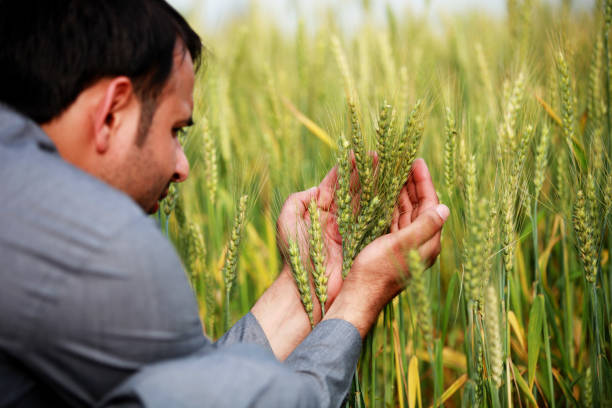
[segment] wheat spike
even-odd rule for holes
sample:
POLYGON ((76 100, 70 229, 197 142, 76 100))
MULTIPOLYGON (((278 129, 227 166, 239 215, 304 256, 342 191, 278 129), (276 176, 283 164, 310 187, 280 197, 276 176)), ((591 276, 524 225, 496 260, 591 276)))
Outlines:
POLYGON ((201 118, 202 123, 204 148, 204 167, 206 188, 209 194, 210 202, 215 203, 218 184, 217 155, 217 151, 216 146, 210 132, 208 121, 206 117, 201 118))
POLYGON ((540 142, 537 147, 535 164, 534 185, 534 198, 537 200, 544 181, 544 176, 546 170, 549 146, 550 143, 549 130, 548 126, 545 124, 542 129, 540 140, 540 142))
POLYGON ((293 276, 297 286, 301 301, 308 316, 311 327, 314 327, 313 306, 309 280, 308 278, 308 274, 303 264, 298 244, 296 240, 290 238, 289 243, 289 257, 293 276))
POLYGON ((447 106, 446 111, 446 138, 444 148, 443 162, 444 172, 444 179, 449 195, 451 195, 454 184, 455 172, 455 154, 457 139, 457 132, 454 118, 451 110, 447 106))
POLYGON ((323 317, 325 310, 325 303, 327 300, 327 283, 328 279, 326 275, 324 245, 319 210, 317 206, 316 199, 313 199, 309 205, 310 222, 309 235, 310 258, 313 265, 312 271, 315 289, 315 293, 320 303, 323 317))
POLYGON ((235 217, 233 226, 225 258, 222 274, 225 285, 226 295, 229 296, 236 279, 236 271, 237 267, 239 246, 240 246, 245 219, 248 199, 248 195, 243 195, 240 199, 238 207, 238 211, 235 217))
POLYGON ((491 372, 490 374, 494 384, 497 388, 501 387, 503 366, 503 355, 500 328, 500 315, 499 300, 497 292, 493 286, 489 285, 486 289, 485 306, 485 312, 484 317, 486 333, 486 344, 491 372))

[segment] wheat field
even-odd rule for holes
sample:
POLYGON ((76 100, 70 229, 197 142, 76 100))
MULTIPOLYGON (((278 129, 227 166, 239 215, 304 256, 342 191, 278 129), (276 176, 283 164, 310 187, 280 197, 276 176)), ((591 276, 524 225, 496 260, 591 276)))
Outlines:
MULTIPOLYGON (((441 15, 437 25, 420 16, 388 8, 384 22, 372 17, 369 2, 363 2, 365 21, 352 32, 344 32, 331 8, 314 27, 302 21, 294 31, 279 26, 256 5, 213 32, 201 28, 208 53, 196 80, 194 126, 184 137, 184 147, 192 167, 189 180, 173 189, 157 215, 162 230, 172 240, 184 263, 197 296, 206 333, 216 339, 251 307, 278 274, 283 263, 276 242, 276 217, 287 195, 316 185, 333 165, 342 166, 347 154, 384 150, 385 125, 395 130, 394 148, 407 154, 389 159, 389 173, 367 174, 367 165, 356 163, 361 180, 375 180, 377 188, 361 189, 362 196, 376 195, 376 209, 366 214, 372 199, 359 206, 371 229, 345 240, 345 262, 371 238, 385 232, 384 220, 395 203, 394 184, 416 156, 426 159, 441 201, 452 211, 442 233, 442 251, 436 263, 426 271, 410 253, 411 277, 406 290, 386 307, 377 324, 366 338, 347 407, 513 406, 612 406, 612 261, 612 109, 612 52, 609 42, 612 5, 600 0, 591 11, 572 11, 570 1, 556 7, 539 0, 507 0, 507 13, 499 18, 475 12, 441 15), (412 118, 404 143, 399 135, 412 118), (362 139, 354 138, 357 122, 362 139)), ((316 293, 306 293, 315 302, 326 280, 321 280, 316 293)), ((348 186, 338 185, 337 199, 349 192, 348 186)))

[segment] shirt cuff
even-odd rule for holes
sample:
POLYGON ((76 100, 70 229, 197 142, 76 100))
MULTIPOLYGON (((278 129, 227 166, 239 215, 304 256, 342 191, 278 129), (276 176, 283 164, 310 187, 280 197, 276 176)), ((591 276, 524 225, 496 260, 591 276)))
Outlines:
POLYGON ((361 350, 362 340, 358 330, 347 321, 339 319, 329 319, 321 322, 313 330, 285 361, 285 364, 298 373, 308 374, 306 378, 315 379, 317 392, 322 406, 339 407, 349 391, 352 377, 356 369, 361 350))
POLYGON ((257 344, 263 347, 268 351, 273 354, 273 351, 265 334, 259 323, 253 314, 250 312, 245 315, 228 330, 215 344, 217 346, 226 346, 238 343, 244 343, 257 344))
POLYGON ((360 355, 362 343, 361 337, 357 329, 350 323, 341 319, 328 319, 319 323, 286 360, 289 363, 294 367, 299 368, 304 356, 308 356, 307 360, 312 364, 312 357, 317 356, 328 361, 338 359, 355 366, 360 355))

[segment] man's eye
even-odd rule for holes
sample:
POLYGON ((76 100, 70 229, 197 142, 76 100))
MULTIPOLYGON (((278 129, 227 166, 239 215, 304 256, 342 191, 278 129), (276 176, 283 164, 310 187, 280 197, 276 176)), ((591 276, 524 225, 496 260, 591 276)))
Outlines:
POLYGON ((177 137, 182 138, 185 136, 186 130, 184 127, 176 127, 172 129, 172 133, 173 137, 177 137))
POLYGON ((181 146, 185 146, 185 140, 186 142, 188 128, 186 127, 177 127, 172 129, 173 138, 178 138, 179 142, 181 146))

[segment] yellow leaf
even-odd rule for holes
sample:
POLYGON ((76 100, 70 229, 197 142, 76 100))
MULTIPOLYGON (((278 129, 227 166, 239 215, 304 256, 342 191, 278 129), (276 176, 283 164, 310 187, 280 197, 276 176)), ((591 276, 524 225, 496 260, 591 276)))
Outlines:
POLYGON ((509 311, 508 314, 508 321, 516 336, 519 342, 522 349, 526 351, 525 340, 525 336, 524 331, 517 319, 516 316, 513 311, 509 311))
POLYGON ((447 388, 441 396, 436 406, 440 406, 446 402, 450 398, 460 389, 461 389, 466 382, 467 382, 468 378, 467 374, 463 374, 447 388))
MULTIPOLYGON (((559 126, 563 126, 562 120, 546 102, 540 97, 536 93, 535 97, 538 102, 544 109, 548 114, 559 126)), ((575 134, 572 137, 572 142, 578 146, 584 152, 584 147, 575 134)), ((582 115, 584 116, 579 119, 582 130, 581 128, 581 132, 582 131, 586 122, 586 116, 582 115)))
POLYGON ((512 350, 514 351, 521 360, 526 362, 528 359, 528 354, 526 349, 523 349, 516 339, 512 338, 511 340, 510 338, 512 350))
POLYGON ((559 117, 549 105, 541 98, 536 94, 535 97, 538 102, 555 122, 560 126, 562 126, 562 122, 560 118, 559 117))
POLYGON ((515 363, 511 363, 513 377, 520 390, 524 393, 533 404, 535 406, 537 406, 537 402, 525 380, 520 373, 514 364, 515 363))
POLYGON ((601 267, 606 266, 609 259, 609 254, 608 250, 604 249, 602 249, 601 258, 601 267))
POLYGON ((419 406, 421 406, 420 401, 420 382, 418 370, 418 359, 416 356, 412 356, 409 363, 409 367, 408 372, 409 372, 408 381, 408 403, 409 408, 415 408, 418 395, 419 402, 419 406))
POLYGON ((334 149, 336 148, 336 144, 332 140, 330 136, 320 127, 314 122, 297 109, 288 99, 282 97, 282 100, 286 107, 291 111, 298 121, 299 121, 312 133, 318 138, 325 143, 330 147, 334 149))
POLYGON ((550 257, 553 247, 558 243, 561 238, 561 236, 557 233, 561 222, 559 213, 554 218, 553 228, 552 229, 551 238, 547 246, 544 251, 540 255, 538 259, 539 267, 542 272, 542 280, 545 286, 547 285, 546 273, 548 261, 550 257))
MULTIPOLYGON (((467 363, 465 355, 461 352, 459 352, 448 347, 444 347, 442 352, 443 366, 454 369, 461 372, 465 372, 467 369, 467 363)), ((416 353, 419 358, 424 361, 431 362, 431 357, 427 350, 418 350, 416 353)))
POLYGON ((398 396, 399 404, 400 408, 404 408, 404 394, 402 393, 402 389, 405 393, 406 388, 405 379, 405 374, 403 365, 402 352, 399 337, 399 332, 397 322, 395 319, 392 324, 395 360, 396 377, 398 390, 398 396))
POLYGON ((247 233, 249 241, 251 241, 252 242, 254 246, 260 246, 264 247, 266 245, 265 244, 255 228, 251 223, 249 223, 246 228, 247 233))

